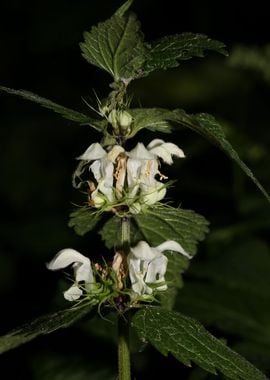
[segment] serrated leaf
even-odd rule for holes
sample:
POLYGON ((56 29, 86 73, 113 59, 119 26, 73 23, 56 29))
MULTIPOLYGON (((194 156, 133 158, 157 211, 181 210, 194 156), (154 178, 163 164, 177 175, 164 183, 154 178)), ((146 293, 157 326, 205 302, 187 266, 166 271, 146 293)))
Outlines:
POLYGON ((204 239, 205 235, 208 231, 208 223, 204 217, 191 210, 186 210, 178 208, 166 207, 162 207, 158 208, 149 209, 144 213, 135 215, 134 218, 142 234, 149 244, 153 246, 160 244, 167 240, 174 240, 181 244, 188 253, 192 255, 196 254, 196 247, 198 242, 204 239))
POLYGON ((270 203, 270 197, 267 192, 244 162, 242 161, 237 153, 232 146, 227 140, 222 127, 212 115, 203 113, 194 115, 194 121, 187 126, 202 135, 208 139, 226 153, 231 159, 235 161, 248 177, 252 178, 251 179, 264 195, 270 203))
POLYGON ((164 37, 159 40, 154 42, 148 52, 145 65, 145 71, 147 74, 155 70, 166 69, 179 66, 179 61, 187 60, 193 57, 203 57, 207 50, 215 51, 222 54, 227 55, 224 44, 219 41, 213 40, 202 34, 184 33, 164 37))
POLYGON ((207 371, 215 374, 217 370, 233 380, 266 380, 267 377, 241 356, 229 348, 223 343, 212 335, 197 321, 180 313, 170 312, 158 307, 147 307, 137 312, 133 318, 132 323, 137 330, 141 338, 148 341, 159 351, 166 356, 170 353, 178 360, 187 366, 191 366, 191 361, 207 371))
POLYGON ((127 137, 132 138, 137 132, 144 128, 145 128, 151 131, 156 131, 165 133, 169 133, 172 131, 172 127, 169 122, 173 116, 175 118, 171 111, 165 109, 159 108, 144 108, 140 109, 131 109, 127 112, 129 112, 133 118, 133 122, 132 133, 127 137))
POLYGON ((93 229, 101 219, 101 215, 97 214, 96 212, 91 210, 89 207, 85 206, 78 209, 70 214, 70 219, 68 225, 70 227, 74 228, 75 231, 78 235, 82 236, 93 229))
POLYGON ((91 28, 90 32, 84 32, 84 41, 80 45, 83 57, 90 63, 110 73, 116 82, 120 80, 127 82, 136 77, 144 61, 145 48, 143 41, 143 37, 140 31, 140 24, 137 19, 135 14, 130 13, 128 14, 125 13, 126 9, 132 2, 127 2, 109 19, 91 28))
MULTIPOLYGON (((107 248, 110 249, 120 246, 121 246, 121 218, 116 216, 114 216, 109 219, 102 227, 99 232, 103 241, 104 241, 107 248)), ((132 246, 134 245, 143 238, 137 226, 136 226, 131 217, 130 222, 130 243, 132 246)))
POLYGON ((99 131, 102 131, 104 127, 104 122, 102 121, 96 120, 84 114, 65 107, 57 104, 47 99, 28 91, 22 90, 17 90, 1 86, 0 87, 0 91, 4 92, 9 94, 18 96, 30 101, 37 103, 43 107, 50 109, 59 114, 64 118, 72 121, 77 122, 83 125, 89 125, 99 131))
MULTIPOLYGON (((181 244, 186 251, 193 255, 196 253, 196 248, 198 241, 202 240, 208 231, 208 222, 201 216, 190 210, 176 209, 169 207, 165 208, 148 209, 144 214, 139 214, 134 217, 136 222, 143 237, 150 245, 155 246, 167 240, 174 240, 181 244)), ((174 305, 178 290, 182 285, 182 281, 181 274, 187 269, 189 264, 188 259, 178 254, 171 252, 167 254, 169 260, 168 265, 168 269, 166 273, 166 281, 168 284, 168 289, 164 294, 160 296, 161 302, 164 307, 171 310, 174 305)))
POLYGON ((3 353, 9 350, 19 346, 38 337, 38 336, 51 333, 61 328, 65 328, 69 326, 74 323, 85 315, 90 312, 91 309, 88 304, 87 306, 70 308, 60 311, 42 316, 29 323, 25 324, 18 328, 5 335, 0 337, 0 353, 3 353))

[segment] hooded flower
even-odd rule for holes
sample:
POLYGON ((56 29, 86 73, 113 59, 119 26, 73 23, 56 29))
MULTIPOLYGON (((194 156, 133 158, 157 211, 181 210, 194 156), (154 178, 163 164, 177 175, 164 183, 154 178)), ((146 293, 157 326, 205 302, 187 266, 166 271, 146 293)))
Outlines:
POLYGON ((167 286, 165 282, 165 275, 167 268, 168 258, 162 253, 165 251, 176 251, 190 259, 191 257, 183 248, 180 244, 171 240, 163 243, 155 247, 150 247, 148 243, 144 241, 140 241, 136 246, 130 249, 130 252, 127 258, 130 279, 133 291, 140 295, 149 294, 153 294, 153 288, 158 291, 163 291, 167 289, 167 286))
POLYGON ((78 285, 79 282, 83 282, 86 290, 93 290, 94 280, 90 259, 86 257, 77 251, 71 248, 67 248, 62 250, 56 254, 52 261, 47 264, 47 268, 54 271, 65 268, 72 264, 73 272, 74 270, 75 283, 68 290, 64 292, 64 298, 69 301, 74 301, 80 298, 83 293, 82 289, 78 285))
POLYGON ((129 189, 129 196, 133 197, 140 192, 141 198, 141 204, 150 205, 154 204, 160 200, 163 199, 166 193, 166 189, 163 183, 154 179, 158 174, 161 179, 167 178, 161 174, 159 170, 159 158, 161 158, 166 164, 173 164, 172 156, 185 157, 184 152, 173 143, 167 143, 159 139, 154 139, 146 148, 142 143, 138 143, 136 147, 128 153, 129 158, 127 162, 127 178, 129 189))
POLYGON ((118 145, 114 145, 108 153, 99 143, 91 144, 83 154, 77 158, 81 161, 78 172, 74 173, 78 175, 88 167, 94 178, 94 181, 88 181, 89 184, 91 204, 97 208, 104 206, 107 203, 116 205, 118 201, 122 202, 128 199, 128 203, 131 212, 138 213, 146 205, 152 205, 163 199, 166 193, 166 188, 164 184, 156 179, 158 175, 160 180, 167 178, 159 172, 160 159, 171 166, 173 162, 172 156, 185 157, 183 151, 173 143, 168 143, 158 139, 154 139, 146 148, 143 143, 138 143, 135 148, 129 152, 125 152, 124 148, 118 145))
MULTIPOLYGON (((89 169, 92 173, 97 183, 97 184, 91 194, 91 199, 95 207, 101 207, 104 203, 109 202, 114 202, 115 192, 113 187, 114 183, 114 178, 115 164, 116 160, 120 153, 124 152, 124 148, 118 145, 113 146, 113 148, 108 152, 105 151, 99 143, 92 143, 87 149, 78 159, 84 161, 89 162, 94 161, 89 167, 89 169)), ((124 180, 121 178, 122 182, 124 180)))

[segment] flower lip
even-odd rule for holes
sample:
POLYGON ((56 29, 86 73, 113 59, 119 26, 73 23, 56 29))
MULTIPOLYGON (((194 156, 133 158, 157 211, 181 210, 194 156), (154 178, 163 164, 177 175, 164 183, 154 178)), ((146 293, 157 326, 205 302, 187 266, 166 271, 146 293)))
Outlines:
POLYGON ((78 299, 82 294, 82 290, 76 284, 80 282, 84 282, 86 290, 91 290, 93 286, 94 282, 94 278, 92 270, 91 265, 90 259, 86 257, 77 251, 71 248, 67 248, 62 250, 56 254, 56 256, 46 265, 48 269, 53 271, 65 268, 72 264, 73 269, 75 278, 75 284, 70 287, 65 293, 64 291, 64 296, 67 300, 72 301, 78 299))
POLYGON ((95 160, 103 158, 107 155, 107 153, 99 143, 94 143, 90 145, 83 154, 76 158, 79 160, 83 160, 88 161, 95 160))
POLYGON ((131 285, 134 292, 142 296, 146 294, 153 294, 153 286, 158 291, 163 291, 167 289, 167 285, 165 280, 165 276, 167 268, 168 258, 162 253, 165 251, 175 251, 191 259, 191 257, 178 242, 172 240, 168 240, 155 247, 150 247, 148 243, 140 240, 136 246, 130 248, 130 252, 127 258, 129 270, 129 276, 131 281, 131 285))

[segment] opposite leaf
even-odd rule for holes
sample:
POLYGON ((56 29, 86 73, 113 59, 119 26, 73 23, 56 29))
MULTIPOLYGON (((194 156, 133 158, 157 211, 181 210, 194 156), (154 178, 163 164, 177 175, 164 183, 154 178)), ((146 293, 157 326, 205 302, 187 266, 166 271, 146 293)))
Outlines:
POLYGON ((179 66, 179 61, 191 59, 193 57, 203 57, 206 50, 211 50, 226 55, 225 45, 219 41, 213 40, 202 34, 184 33, 165 37, 153 43, 147 55, 145 66, 145 71, 147 74, 155 70, 166 69, 179 66))
POLYGON ((65 328, 69 326, 74 323, 85 315, 90 312, 91 308, 87 304, 86 306, 66 309, 58 312, 45 315, 12 331, 6 335, 0 337, 0 353, 3 353, 9 350, 19 346, 27 342, 32 340, 41 335, 48 334, 52 332, 61 328, 65 328))
POLYGON ((192 361, 199 366, 208 372, 216 374, 217 370, 233 380, 266 380, 267 377, 237 353, 228 348, 225 344, 213 336, 198 322, 191 318, 175 312, 169 312, 161 308, 155 307, 147 307, 137 312, 133 318, 132 322, 138 333, 141 338, 148 341, 159 351, 166 356, 170 353, 178 360, 189 367, 192 361))
POLYGON ((134 216, 134 218, 139 228, 141 233, 151 246, 155 246, 167 240, 173 240, 179 243, 189 254, 194 255, 196 252, 196 247, 198 242, 204 239, 205 235, 208 231, 208 222, 204 217, 190 210, 186 210, 178 208, 166 207, 159 207, 161 208, 149 209, 143 214, 138 214, 134 216))
POLYGON ((69 227, 73 227, 76 233, 81 236, 85 235, 85 234, 93 229, 101 219, 101 216, 94 212, 88 207, 82 207, 74 211, 70 214, 70 219, 68 225, 69 227))
POLYGON ((125 14, 125 11, 131 2, 127 2, 109 19, 104 22, 92 27, 91 32, 84 32, 84 42, 80 44, 83 56, 88 62, 110 73, 116 82, 121 80, 127 83, 131 80, 136 77, 141 67, 144 60, 144 53, 145 49, 142 35, 140 31, 140 24, 134 14, 125 14))
POLYGON ((66 119, 79 123, 83 125, 89 125, 101 132, 103 129, 103 121, 96 120, 86 115, 81 113, 65 107, 57 104, 45 98, 39 96, 31 92, 23 90, 17 90, 1 86, 0 87, 0 91, 4 92, 9 94, 18 96, 30 101, 37 103, 43 107, 50 109, 59 114, 66 119))

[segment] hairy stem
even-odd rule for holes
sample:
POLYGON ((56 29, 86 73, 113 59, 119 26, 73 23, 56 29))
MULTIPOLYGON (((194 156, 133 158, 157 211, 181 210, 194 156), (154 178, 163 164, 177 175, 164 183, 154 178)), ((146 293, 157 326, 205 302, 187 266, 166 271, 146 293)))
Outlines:
MULTIPOLYGON (((125 318, 121 314, 118 317, 118 380, 130 380, 131 378, 130 358, 129 337, 129 326, 130 328, 129 320, 125 318)), ((121 234, 122 250, 125 256, 129 253, 130 235, 130 221, 128 217, 122 217, 121 220, 121 234)))
POLYGON ((126 319, 119 315, 118 320, 118 380, 130 380, 131 378, 130 358, 129 339, 129 323, 126 319))

